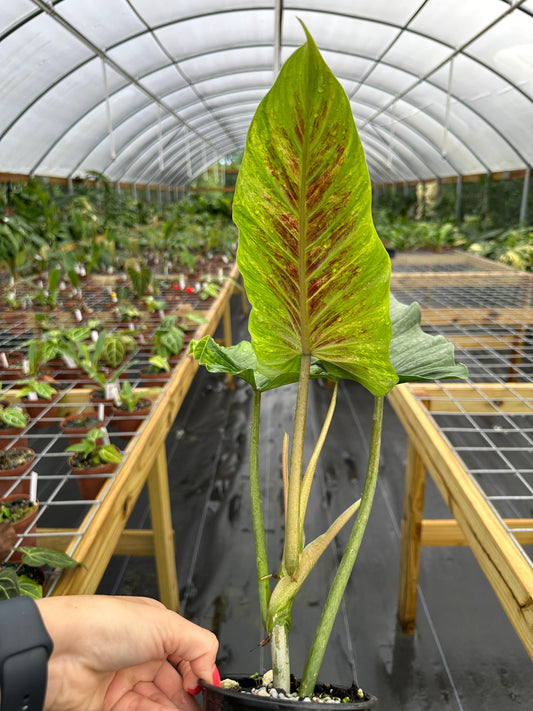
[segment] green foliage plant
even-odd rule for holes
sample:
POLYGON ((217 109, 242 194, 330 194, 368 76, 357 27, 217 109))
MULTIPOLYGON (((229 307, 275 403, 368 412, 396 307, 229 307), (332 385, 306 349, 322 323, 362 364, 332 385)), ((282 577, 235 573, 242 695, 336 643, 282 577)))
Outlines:
POLYGON ((103 431, 99 428, 92 428, 81 441, 66 448, 65 452, 74 452, 77 456, 77 461, 81 467, 89 465, 93 466, 105 463, 121 463, 123 454, 113 445, 104 443, 103 438, 103 431))
POLYGON ((0 420, 6 428, 25 428, 28 419, 26 414, 16 407, 6 406, 0 404, 0 420))
POLYGON ((156 354, 167 358, 180 353, 183 346, 184 332, 177 324, 177 318, 175 314, 170 314, 163 317, 159 325, 154 332, 154 350, 156 354))
POLYGON ((18 381, 14 384, 22 386, 19 391, 19 396, 22 397, 29 396, 33 392, 40 399, 50 400, 57 394, 58 390, 56 386, 47 380, 36 377, 30 377, 18 381))
POLYGON ((441 337, 433 337, 420 330, 420 306, 399 304, 390 294, 390 260, 374 228, 371 213, 371 189, 364 156, 347 97, 307 32, 307 42, 285 62, 276 82, 259 106, 251 125, 233 202, 233 217, 239 229, 237 260, 251 306, 249 325, 251 340, 224 349, 209 336, 191 343, 191 351, 210 371, 231 373, 244 379, 253 389, 249 471, 261 615, 270 643, 275 688, 289 689, 290 670, 289 635, 293 600, 320 556, 342 528, 355 517, 348 541, 321 615, 302 676, 299 695, 311 696, 330 634, 370 513, 377 480, 384 396, 399 381, 466 376, 466 368, 454 364, 453 347, 441 337), (304 522, 314 472, 335 408, 337 385, 321 432, 307 464, 303 456, 309 384, 316 377, 353 379, 367 388, 375 399, 368 467, 363 491, 320 536, 310 541, 305 539, 304 522), (285 504, 285 530, 283 554, 278 566, 268 562, 260 492, 259 455, 261 392, 293 382, 298 382, 291 438, 283 438, 281 482, 285 504))
POLYGON ((35 574, 35 570, 46 567, 56 570, 60 570, 83 565, 64 552, 37 546, 21 546, 16 549, 23 555, 19 564, 5 564, 0 567, 0 600, 7 599, 23 595, 39 600, 42 596, 42 586, 39 580, 39 576, 35 574))
POLYGON ((137 405, 141 400, 146 399, 148 394, 154 392, 159 392, 161 389, 156 387, 147 389, 133 389, 129 381, 123 381, 117 391, 116 402, 123 406, 129 412, 135 412, 137 405))

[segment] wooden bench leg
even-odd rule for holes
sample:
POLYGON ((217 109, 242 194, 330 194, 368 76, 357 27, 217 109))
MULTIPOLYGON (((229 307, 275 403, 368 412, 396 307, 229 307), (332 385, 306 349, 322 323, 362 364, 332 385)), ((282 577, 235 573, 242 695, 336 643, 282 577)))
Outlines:
POLYGON ((415 628, 418 578, 419 574, 421 535, 426 474, 425 467, 410 438, 407 447, 407 460, 405 484, 404 507, 401 530, 401 559, 398 610, 398 618, 404 632, 413 633, 415 628))
POLYGON ((167 608, 179 611, 179 598, 175 554, 175 546, 171 515, 165 446, 161 447, 148 476, 148 487, 155 553, 160 599, 167 608))

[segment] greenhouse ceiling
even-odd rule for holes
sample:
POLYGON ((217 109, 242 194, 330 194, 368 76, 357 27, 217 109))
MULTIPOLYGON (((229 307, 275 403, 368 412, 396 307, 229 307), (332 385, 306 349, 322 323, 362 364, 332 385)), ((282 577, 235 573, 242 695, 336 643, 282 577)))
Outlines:
POLYGON ((74 178, 95 170, 120 183, 184 186, 217 160, 243 148, 252 115, 286 58, 306 40, 298 18, 305 23, 347 93, 365 150, 372 181, 382 183, 526 170, 533 162, 533 0, 280 0, 276 2, 245 0, 3 0, 0 21, 0 172, 74 178))

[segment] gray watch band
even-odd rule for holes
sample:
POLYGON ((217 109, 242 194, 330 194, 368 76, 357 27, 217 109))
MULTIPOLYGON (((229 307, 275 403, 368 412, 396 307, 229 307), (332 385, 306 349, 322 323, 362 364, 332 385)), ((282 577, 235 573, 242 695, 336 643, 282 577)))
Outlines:
POLYGON ((53 643, 45 627, 36 604, 32 599, 25 595, 0 602, 0 628, 1 632, 0 655, 0 680, 1 696, 0 711, 42 711, 45 697, 47 681, 47 663, 53 648, 53 643))

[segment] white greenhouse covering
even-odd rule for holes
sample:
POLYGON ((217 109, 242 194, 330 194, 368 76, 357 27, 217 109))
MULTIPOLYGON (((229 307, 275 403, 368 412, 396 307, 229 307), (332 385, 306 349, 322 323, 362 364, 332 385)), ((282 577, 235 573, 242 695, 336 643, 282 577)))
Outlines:
POLYGON ((74 178, 95 170, 118 182, 185 186, 217 159, 243 148, 247 130, 258 103, 272 84, 279 66, 306 39, 297 18, 302 19, 349 96, 374 183, 399 182, 441 177, 526 170, 533 164, 533 0, 277 0, 2 0, 0 19, 0 172, 74 178))

